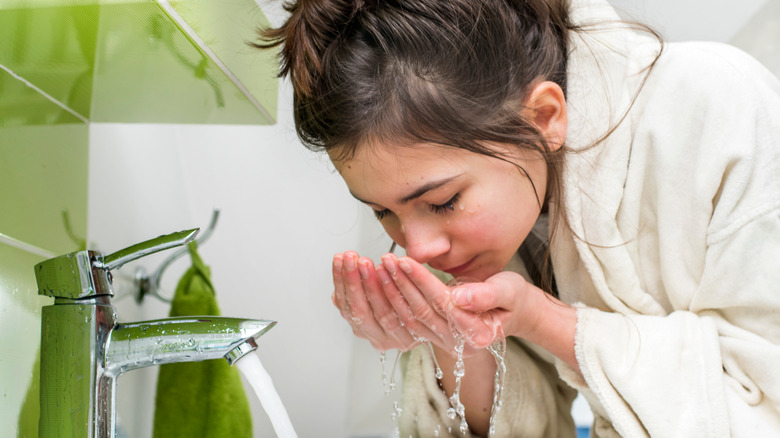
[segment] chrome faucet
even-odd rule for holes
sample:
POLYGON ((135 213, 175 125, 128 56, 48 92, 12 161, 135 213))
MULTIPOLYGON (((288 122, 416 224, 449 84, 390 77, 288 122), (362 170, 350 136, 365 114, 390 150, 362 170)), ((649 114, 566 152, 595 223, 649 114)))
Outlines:
POLYGON ((131 323, 119 323, 111 299, 113 295, 111 271, 128 262, 159 251, 188 243, 199 230, 194 229, 163 236, 134 245, 109 255, 93 251, 80 251, 49 259, 34 266, 39 294, 54 297, 54 304, 42 308, 39 437, 115 438, 116 378, 126 371, 160 364, 224 358, 231 364, 257 347, 256 339, 277 323, 273 321, 203 316, 171 318, 131 323))

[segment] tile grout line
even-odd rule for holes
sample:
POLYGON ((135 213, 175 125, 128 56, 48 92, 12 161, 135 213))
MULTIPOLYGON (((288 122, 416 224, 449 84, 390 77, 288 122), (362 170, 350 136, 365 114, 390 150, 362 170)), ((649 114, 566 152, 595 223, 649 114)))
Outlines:
POLYGON ((14 78, 25 84, 27 87, 31 88, 37 92, 42 95, 50 101, 76 117, 86 124, 90 121, 82 115, 77 112, 61 102, 41 89, 22 77, 18 75, 7 67, 0 63, 0 69, 4 70, 14 78))
POLYGON ((41 248, 24 242, 13 238, 4 234, 0 233, 0 243, 4 243, 21 250, 37 255, 48 258, 53 258, 57 256, 57 255, 51 252, 41 248))

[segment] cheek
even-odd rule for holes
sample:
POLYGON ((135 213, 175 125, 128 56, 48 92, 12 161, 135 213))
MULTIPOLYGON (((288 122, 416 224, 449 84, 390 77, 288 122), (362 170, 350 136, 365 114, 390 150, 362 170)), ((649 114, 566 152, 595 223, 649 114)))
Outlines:
POLYGON ((505 230, 503 226, 499 226, 500 215, 487 210, 482 205, 477 205, 473 208, 466 208, 460 213, 461 217, 457 221, 452 233, 460 237, 462 241, 468 241, 480 245, 494 245, 501 240, 505 230))
POLYGON ((462 213, 462 220, 458 221, 457 234, 464 241, 468 241, 475 245, 497 249, 508 247, 518 247, 535 221, 535 216, 529 211, 519 211, 508 208, 506 203, 499 203, 495 205, 478 204, 473 208, 466 207, 462 213))

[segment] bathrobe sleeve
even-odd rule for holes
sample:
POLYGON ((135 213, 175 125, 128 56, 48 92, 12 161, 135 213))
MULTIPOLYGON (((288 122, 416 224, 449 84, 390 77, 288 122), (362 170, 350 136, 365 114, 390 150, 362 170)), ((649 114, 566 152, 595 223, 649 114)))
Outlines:
POLYGON ((576 356, 584 379, 560 362, 556 363, 563 377, 588 399, 595 413, 594 436, 655 437, 753 437, 779 433, 780 424, 780 89, 777 80, 750 58, 733 48, 717 45, 698 44, 671 48, 662 59, 637 104, 631 155, 617 226, 628 243, 624 247, 590 249, 596 255, 581 255, 589 276, 602 279, 599 293, 606 301, 629 302, 624 291, 607 288, 628 271, 637 272, 637 284, 666 314, 644 314, 629 307, 617 310, 579 306, 575 344, 576 356), (615 269, 604 264, 608 251, 627 251, 630 269, 615 269))
MULTIPOLYGON (((519 339, 510 337, 507 341, 507 348, 505 356, 506 371, 501 408, 496 418, 495 438, 525 437, 552 438, 573 437, 577 434, 570 412, 576 392, 559 378, 552 359, 536 347, 530 346, 519 339)), ((435 375, 435 367, 428 345, 422 345, 403 355, 402 364, 403 381, 402 410, 398 425, 401 437, 463 437, 459 432, 460 420, 447 418, 446 411, 450 406, 447 396, 440 387, 435 375)))

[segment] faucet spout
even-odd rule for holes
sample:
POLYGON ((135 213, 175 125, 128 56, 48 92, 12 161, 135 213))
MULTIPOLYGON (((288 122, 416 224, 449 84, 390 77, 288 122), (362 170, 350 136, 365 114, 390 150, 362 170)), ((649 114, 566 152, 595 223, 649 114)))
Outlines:
POLYGON ((111 299, 113 295, 111 270, 145 255, 185 243, 193 238, 195 230, 186 230, 146 241, 107 256, 98 252, 85 250, 53 258, 40 263, 35 268, 39 294, 54 297, 54 304, 42 307, 41 316, 40 409, 39 436, 65 438, 115 438, 116 382, 119 375, 130 370, 161 364, 225 358, 230 364, 257 347, 257 339, 277 323, 273 321, 205 316, 171 318, 131 323, 119 323, 111 299))
POLYGON ((104 368, 105 372, 114 376, 138 368, 169 363, 197 361, 224 358, 232 364, 237 353, 233 350, 244 351, 243 355, 257 347, 256 340, 277 323, 273 321, 205 316, 171 318, 123 324, 117 324, 110 336, 104 368))

